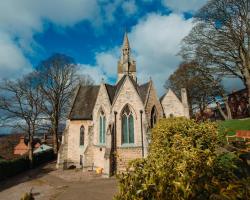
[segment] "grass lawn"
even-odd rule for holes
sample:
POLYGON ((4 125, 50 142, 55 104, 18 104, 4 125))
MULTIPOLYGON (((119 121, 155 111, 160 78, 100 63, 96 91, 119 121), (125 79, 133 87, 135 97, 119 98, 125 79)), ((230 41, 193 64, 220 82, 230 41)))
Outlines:
POLYGON ((243 119, 239 120, 235 119, 236 120, 230 120, 222 121, 218 122, 221 129, 225 129, 227 131, 228 135, 234 135, 236 130, 250 130, 250 120, 249 118, 247 119, 243 119))

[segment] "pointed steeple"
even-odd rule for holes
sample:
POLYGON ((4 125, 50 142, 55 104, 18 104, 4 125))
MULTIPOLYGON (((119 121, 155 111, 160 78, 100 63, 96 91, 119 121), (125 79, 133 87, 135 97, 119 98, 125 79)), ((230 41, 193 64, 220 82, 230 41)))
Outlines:
POLYGON ((127 33, 128 32, 125 32, 124 37, 122 49, 122 56, 124 61, 127 62, 130 60, 130 47, 128 38, 127 33))
POLYGON ((125 32, 124 36, 123 45, 123 49, 130 49, 129 40, 128 39, 127 32, 125 32))
POLYGON ((118 63, 118 82, 122 76, 124 75, 128 75, 132 76, 136 81, 136 63, 131 56, 131 51, 128 36, 126 31, 124 35, 123 43, 121 51, 121 57, 118 63))

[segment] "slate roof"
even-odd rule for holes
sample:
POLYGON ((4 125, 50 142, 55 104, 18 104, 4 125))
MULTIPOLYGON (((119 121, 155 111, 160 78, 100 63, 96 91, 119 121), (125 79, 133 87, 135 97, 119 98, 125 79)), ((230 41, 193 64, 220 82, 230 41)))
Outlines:
MULTIPOLYGON (((92 112, 96 101, 100 86, 80 86, 80 87, 76 95, 69 117, 69 119, 74 120, 91 120, 92 118, 92 112)), ((104 84, 106 88, 111 104, 112 104, 115 98, 118 94, 127 76, 125 74, 119 81, 116 85, 104 84)), ((149 93, 150 82, 146 83, 142 85, 138 85, 134 79, 132 77, 128 76, 134 86, 140 97, 143 103, 145 103, 147 97, 148 91, 149 93)))
POLYGON ((144 104, 145 102, 147 97, 148 91, 149 93, 150 82, 148 82, 140 86, 139 87, 140 96, 144 104))
POLYGON ((69 119, 74 120, 91 120, 92 118, 92 113, 96 100, 99 90, 100 86, 80 86, 80 88, 79 88, 75 99, 69 116, 69 119))

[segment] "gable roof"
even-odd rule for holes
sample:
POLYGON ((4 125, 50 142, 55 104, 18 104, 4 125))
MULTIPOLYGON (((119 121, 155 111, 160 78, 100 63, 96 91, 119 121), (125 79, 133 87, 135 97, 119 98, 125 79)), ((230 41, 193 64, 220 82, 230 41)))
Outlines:
POLYGON ((171 89, 169 88, 165 94, 161 97, 160 98, 160 102, 162 102, 166 95, 167 96, 169 94, 173 95, 181 104, 182 102, 181 101, 171 89))
POLYGON ((147 96, 149 92, 150 82, 148 82, 144 84, 139 86, 139 90, 140 96, 143 102, 144 104, 147 98, 147 96))
POLYGON ((74 120, 91 120, 92 118, 92 113, 96 100, 99 90, 100 86, 80 86, 72 107, 69 117, 69 119, 74 120))
MULTIPOLYGON (((119 81, 116 85, 115 88, 116 92, 115 90, 115 95, 113 99, 113 101, 118 94, 120 90, 126 79, 127 76, 128 78, 131 82, 138 94, 143 103, 145 103, 147 95, 149 91, 150 83, 150 81, 142 85, 138 85, 138 84, 132 77, 128 75, 124 75, 119 81)), ((111 103, 113 103, 112 101, 111 103)))
MULTIPOLYGON (((100 86, 79 86, 79 88, 75 96, 71 111, 70 110, 69 119, 72 120, 92 120, 92 114, 96 101, 99 92, 100 86)), ((150 81, 142 85, 138 85, 136 81, 131 77, 127 75, 124 75, 117 83, 116 85, 104 84, 105 87, 108 94, 109 99, 111 103, 112 104, 114 100, 118 95, 126 79, 127 76, 131 82, 136 90, 139 96, 144 104, 146 100, 149 92, 150 82, 150 81)))
POLYGON ((109 98, 110 102, 112 103, 115 96, 116 88, 117 87, 112 85, 106 84, 105 85, 109 98))

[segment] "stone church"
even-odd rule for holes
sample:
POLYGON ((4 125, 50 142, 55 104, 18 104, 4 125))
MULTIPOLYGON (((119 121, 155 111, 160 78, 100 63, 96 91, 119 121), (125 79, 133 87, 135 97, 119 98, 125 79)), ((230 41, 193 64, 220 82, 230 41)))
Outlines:
POLYGON ((147 156, 148 146, 151 129, 160 118, 174 116, 184 116, 189 117, 187 97, 185 89, 182 90, 182 100, 180 101, 170 89, 163 97, 159 99, 152 80, 143 84, 138 84, 136 73, 136 62, 132 59, 130 46, 127 34, 125 34, 120 58, 117 68, 117 81, 115 85, 103 83, 95 86, 79 86, 73 99, 71 110, 67 122, 58 156, 57 168, 66 168, 72 165, 86 169, 90 169, 103 168, 103 175, 110 176, 116 172, 125 170, 127 165, 130 160, 147 156))

